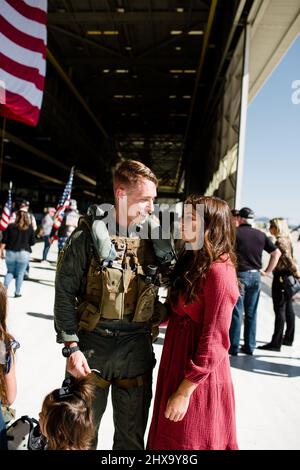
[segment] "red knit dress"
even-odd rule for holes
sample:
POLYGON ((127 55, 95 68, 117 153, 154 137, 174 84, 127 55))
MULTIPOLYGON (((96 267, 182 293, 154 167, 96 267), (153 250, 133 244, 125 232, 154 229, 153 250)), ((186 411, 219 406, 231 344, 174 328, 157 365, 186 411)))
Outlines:
POLYGON ((232 316, 232 312, 239 295, 235 270, 229 260, 213 263, 208 273, 203 287, 203 291, 196 301, 185 306, 181 298, 177 304, 172 306, 172 313, 170 317, 165 339, 158 376, 153 414, 148 440, 148 449, 155 450, 213 450, 238 449, 236 433, 234 391, 231 377, 228 351, 230 343, 229 338, 229 330, 232 316), (164 415, 168 399, 177 389, 184 378, 198 385, 191 396, 187 412, 182 421, 176 422, 166 419, 164 415))

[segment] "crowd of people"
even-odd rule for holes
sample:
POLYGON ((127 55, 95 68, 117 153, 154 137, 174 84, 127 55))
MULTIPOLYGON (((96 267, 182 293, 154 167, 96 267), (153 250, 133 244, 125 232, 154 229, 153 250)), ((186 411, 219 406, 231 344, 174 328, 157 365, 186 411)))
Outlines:
MULTIPOLYGON (((180 221, 181 248, 177 251, 171 241, 161 235, 156 239, 141 237, 141 227, 153 227, 152 213, 157 192, 158 180, 152 171, 140 162, 128 160, 118 165, 113 176, 115 204, 111 216, 115 223, 115 232, 109 231, 96 207, 85 216, 79 218, 76 201, 71 200, 59 233, 59 255, 56 272, 54 313, 57 342, 63 344, 62 353, 66 360, 67 374, 62 386, 49 394, 44 400, 39 419, 40 432, 44 436, 46 449, 72 450, 96 448, 99 428, 111 387, 115 429, 113 450, 140 450, 145 448, 144 440, 152 394, 152 376, 155 360, 152 344, 159 324, 168 320, 168 325, 155 390, 154 408, 146 447, 150 450, 238 450, 234 392, 230 369, 230 355, 246 354, 251 355, 256 347, 256 321, 262 276, 273 274, 272 294, 275 316, 274 333, 270 342, 258 348, 279 352, 282 344, 291 346, 294 340, 295 318, 292 299, 284 289, 285 276, 300 277, 293 255, 288 226, 284 219, 278 218, 270 220, 270 233, 275 237, 274 242, 263 232, 253 227, 254 212, 248 207, 231 211, 227 203, 217 197, 189 196, 186 201, 184 217, 180 221), (163 283, 169 289, 165 303, 159 302, 158 289, 163 283), (267 267, 262 266, 263 250, 270 255, 267 267), (239 345, 244 316, 244 343, 239 345), (200 218, 198 212, 200 206, 203 210, 200 218)), ((11 405, 17 395, 14 362, 15 351, 19 345, 6 329, 6 289, 12 279, 16 280, 15 296, 19 297, 32 245, 35 241, 33 223, 28 211, 20 208, 13 222, 3 234, 1 249, 6 251, 7 274, 0 288, 0 342, 3 346, 0 367, 0 398, 3 406, 11 405)), ((39 234, 44 242, 42 261, 46 262, 53 238, 55 208, 47 208, 39 234)), ((7 447, 4 419, 0 412, 1 448, 7 447)))

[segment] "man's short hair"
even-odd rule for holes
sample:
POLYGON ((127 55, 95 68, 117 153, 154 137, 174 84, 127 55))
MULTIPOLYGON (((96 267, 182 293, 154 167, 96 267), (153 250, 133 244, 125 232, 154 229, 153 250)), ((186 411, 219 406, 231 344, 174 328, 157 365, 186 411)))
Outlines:
POLYGON ((141 162, 133 160, 125 160, 117 165, 113 173, 114 187, 121 185, 127 186, 131 186, 137 183, 140 178, 144 178, 149 180, 153 182, 157 187, 158 181, 156 177, 152 171, 145 165, 141 162))

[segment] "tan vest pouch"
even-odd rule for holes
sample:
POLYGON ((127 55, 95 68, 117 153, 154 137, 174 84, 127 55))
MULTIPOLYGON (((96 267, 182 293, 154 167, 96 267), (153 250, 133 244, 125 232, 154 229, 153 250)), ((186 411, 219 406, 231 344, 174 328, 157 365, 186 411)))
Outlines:
POLYGON ((146 322, 150 320, 154 312, 154 305, 156 297, 158 291, 158 287, 152 284, 146 284, 142 276, 138 276, 138 288, 139 290, 138 294, 138 298, 133 319, 133 322, 146 322))
POLYGON ((100 319, 101 315, 101 313, 99 309, 92 304, 87 301, 84 301, 78 308, 78 314, 80 319, 79 322, 79 328, 82 329, 90 331, 94 330, 100 319))
POLYGON ((100 309, 102 316, 108 319, 122 319, 124 314, 124 295, 123 274, 122 270, 114 268, 103 268, 101 279, 102 283, 102 297, 100 305, 100 309))

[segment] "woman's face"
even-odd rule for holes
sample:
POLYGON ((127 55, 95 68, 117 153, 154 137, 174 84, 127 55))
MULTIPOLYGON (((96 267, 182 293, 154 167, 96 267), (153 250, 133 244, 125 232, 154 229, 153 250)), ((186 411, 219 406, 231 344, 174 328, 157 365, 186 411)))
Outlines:
POLYGON ((198 217, 195 210, 190 204, 184 207, 184 216, 180 220, 180 234, 183 241, 190 243, 195 243, 199 239, 201 226, 200 221, 200 217, 198 217))

